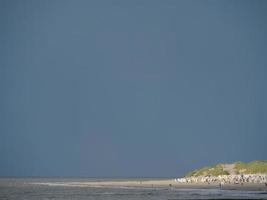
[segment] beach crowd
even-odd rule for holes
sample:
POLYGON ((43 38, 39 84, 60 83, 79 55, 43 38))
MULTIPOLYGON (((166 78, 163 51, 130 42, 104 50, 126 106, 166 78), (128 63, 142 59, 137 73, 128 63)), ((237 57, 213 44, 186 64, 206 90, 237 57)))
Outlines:
POLYGON ((239 175, 223 175, 215 176, 207 175, 205 176, 191 177, 177 178, 173 181, 180 183, 214 183, 229 184, 233 184, 252 183, 260 183, 258 184, 265 183, 266 185, 267 181, 267 174, 241 174, 239 175))

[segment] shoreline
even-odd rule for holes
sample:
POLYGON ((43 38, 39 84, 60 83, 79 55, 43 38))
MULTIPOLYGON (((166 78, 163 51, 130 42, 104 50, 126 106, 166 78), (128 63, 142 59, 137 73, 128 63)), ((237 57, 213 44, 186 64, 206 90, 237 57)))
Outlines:
POLYGON ((76 181, 64 182, 37 182, 32 184, 35 184, 47 186, 56 186, 79 187, 99 187, 116 188, 120 187, 121 188, 157 188, 178 189, 219 189, 223 190, 258 191, 263 191, 267 193, 267 188, 265 184, 255 183, 232 184, 224 184, 221 188, 219 183, 209 183, 211 184, 205 183, 178 183, 173 180, 175 179, 167 179, 165 180, 139 180, 141 181, 135 180, 107 181, 86 181, 80 182, 76 181))

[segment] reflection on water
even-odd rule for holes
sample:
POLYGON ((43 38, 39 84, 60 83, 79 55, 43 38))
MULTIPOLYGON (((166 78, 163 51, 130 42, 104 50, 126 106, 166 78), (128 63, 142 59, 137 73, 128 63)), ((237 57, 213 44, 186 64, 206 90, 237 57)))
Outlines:
POLYGON ((88 200, 118 200, 122 199, 135 200, 161 200, 196 199, 267 199, 267 191, 244 191, 230 190, 208 189, 187 189, 165 188, 135 188, 119 187, 115 188, 93 187, 79 187, 75 186, 71 187, 69 185, 70 182, 79 182, 94 181, 97 179, 73 179, 51 178, 52 179, 44 178, 36 178, 32 179, 28 178, 18 178, 16 179, 0 178, 0 199, 3 200, 24 199, 31 200, 35 199, 54 200, 71 200, 75 199, 88 200), (51 183, 49 184, 36 184, 38 183, 51 183), (61 183, 59 185, 54 183, 61 183))

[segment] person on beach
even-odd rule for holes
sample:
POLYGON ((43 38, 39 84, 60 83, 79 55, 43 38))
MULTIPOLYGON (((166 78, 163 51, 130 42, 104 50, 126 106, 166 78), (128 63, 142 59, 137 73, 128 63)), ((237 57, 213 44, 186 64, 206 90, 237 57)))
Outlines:
POLYGON ((224 181, 221 181, 219 184, 220 189, 222 189, 223 184, 224 186, 224 181))
POLYGON ((242 172, 241 177, 241 184, 243 187, 244 179, 244 174, 242 172))

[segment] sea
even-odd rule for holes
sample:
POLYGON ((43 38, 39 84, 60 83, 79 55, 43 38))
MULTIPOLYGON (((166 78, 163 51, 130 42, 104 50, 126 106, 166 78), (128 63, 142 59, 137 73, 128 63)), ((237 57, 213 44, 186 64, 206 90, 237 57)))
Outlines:
MULTIPOLYGON (((75 183, 94 181, 106 181, 107 179, 79 178, 0 178, 0 200, 169 200, 192 199, 267 199, 267 191, 245 191, 231 190, 209 189, 184 189, 171 187, 161 188, 113 187, 84 187, 77 185, 73 185, 70 183, 77 182, 75 183)), ((118 179, 108 179, 108 180, 113 181, 118 179)))

